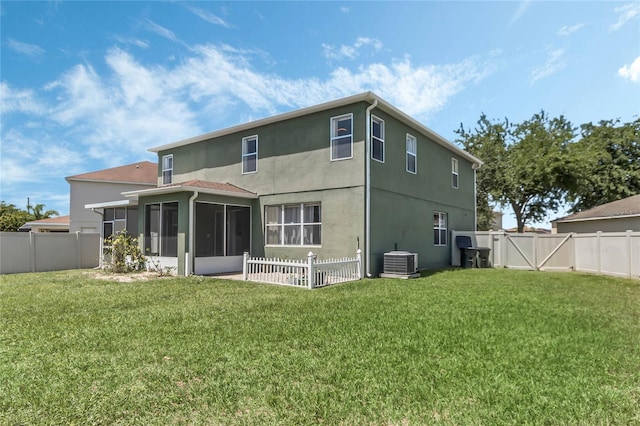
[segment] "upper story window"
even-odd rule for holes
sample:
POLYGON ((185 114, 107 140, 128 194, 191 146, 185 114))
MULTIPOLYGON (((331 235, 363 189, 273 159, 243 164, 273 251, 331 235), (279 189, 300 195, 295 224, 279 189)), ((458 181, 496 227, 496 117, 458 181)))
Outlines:
POLYGON ((459 186, 458 183, 458 160, 452 157, 451 162, 452 183, 452 187, 457 190, 459 186))
POLYGON ((331 118, 331 161, 335 160, 348 159, 353 157, 353 113, 331 118))
POLYGON ((407 172, 415 174, 417 173, 417 142, 415 137, 407 133, 406 138, 406 168, 407 172))
POLYGON ((384 138, 385 136, 384 121, 372 115, 371 122, 371 153, 372 159, 382 162, 384 162, 384 138))
POLYGON ((447 246, 447 213, 439 212, 435 211, 433 216, 434 220, 434 245, 439 246, 447 246))
POLYGON ((266 245, 311 246, 319 246, 321 243, 321 230, 322 226, 321 215, 321 204, 317 203, 304 204, 283 205, 265 206, 265 220, 266 224, 265 235, 266 245))
POLYGON ((257 172, 258 147, 258 135, 242 138, 242 174, 257 172))
POLYGON ((173 180, 173 156, 172 154, 166 155, 162 157, 162 184, 165 185, 171 184, 173 180))

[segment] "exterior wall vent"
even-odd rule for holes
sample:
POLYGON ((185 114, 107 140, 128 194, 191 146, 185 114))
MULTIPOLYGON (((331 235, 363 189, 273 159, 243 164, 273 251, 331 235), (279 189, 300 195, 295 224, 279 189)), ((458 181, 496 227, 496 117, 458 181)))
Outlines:
POLYGON ((417 253, 412 253, 405 251, 392 251, 390 252, 384 253, 384 267, 383 265, 384 274, 399 275, 409 275, 417 273, 417 253))

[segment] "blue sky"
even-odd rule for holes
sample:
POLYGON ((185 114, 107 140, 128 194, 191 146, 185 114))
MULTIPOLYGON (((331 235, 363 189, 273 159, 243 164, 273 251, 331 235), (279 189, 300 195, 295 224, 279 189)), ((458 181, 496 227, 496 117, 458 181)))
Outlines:
MULTIPOLYGON (((564 115, 574 124, 618 118, 628 122, 640 114, 640 2, 105 2, 4 2, 0 3, 1 31, 0 107, 1 115, 0 199, 24 208, 28 198, 67 215, 69 187, 63 177, 144 160, 156 161, 149 148, 251 120, 371 90, 453 142, 458 126, 472 127, 483 111, 491 118, 522 121, 544 108, 551 116, 564 115)), ((506 211, 505 226, 516 223, 506 211)))

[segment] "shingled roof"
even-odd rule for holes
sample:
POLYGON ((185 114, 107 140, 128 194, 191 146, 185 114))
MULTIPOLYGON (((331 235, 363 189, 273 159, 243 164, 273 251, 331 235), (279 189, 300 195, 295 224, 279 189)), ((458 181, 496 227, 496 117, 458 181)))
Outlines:
POLYGON ((114 182, 137 183, 142 184, 157 185, 158 175, 158 167, 156 163, 145 161, 97 171, 66 177, 67 181, 72 180, 91 181, 114 182))
POLYGON ((640 216, 640 194, 598 206, 591 209, 576 213, 562 218, 556 219, 552 222, 566 222, 601 219, 605 219, 640 216))

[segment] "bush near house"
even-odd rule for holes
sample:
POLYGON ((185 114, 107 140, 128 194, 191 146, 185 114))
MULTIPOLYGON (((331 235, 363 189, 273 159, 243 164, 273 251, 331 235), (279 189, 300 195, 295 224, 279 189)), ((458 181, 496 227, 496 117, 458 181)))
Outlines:
POLYGON ((77 271, 4 276, 0 284, 0 424, 428 424, 636 424, 640 422, 640 283, 635 280, 580 274, 483 269, 442 271, 414 280, 372 279, 310 291, 292 288, 196 277, 159 279, 147 282, 126 283, 93 279, 95 273, 77 271))
POLYGON ((105 239, 105 243, 103 267, 107 272, 124 273, 137 272, 145 269, 146 263, 145 257, 140 249, 136 238, 128 234, 125 229, 105 239))

